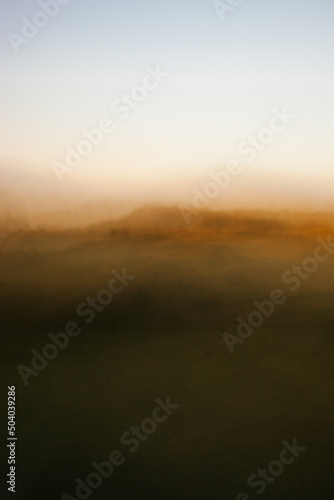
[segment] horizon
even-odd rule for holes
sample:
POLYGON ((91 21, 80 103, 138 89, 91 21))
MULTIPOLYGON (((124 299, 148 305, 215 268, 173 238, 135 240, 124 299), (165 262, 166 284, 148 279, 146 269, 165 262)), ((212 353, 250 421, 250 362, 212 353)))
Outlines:
POLYGON ((333 226, 334 209, 329 210, 325 208, 315 210, 281 209, 236 208, 224 209, 217 209, 206 207, 196 209, 182 208, 176 204, 151 204, 111 203, 106 200, 101 200, 97 203, 89 202, 79 205, 70 211, 60 210, 34 214, 23 211, 15 214, 7 212, 0 216, 0 222, 4 238, 15 232, 71 232, 82 231, 87 234, 91 232, 99 231, 103 234, 107 231, 118 231, 126 230, 130 232, 161 231, 167 233, 174 230, 183 231, 202 231, 205 227, 215 229, 215 220, 218 225, 216 229, 234 231, 229 227, 232 220, 243 222, 246 234, 249 227, 253 231, 257 224, 261 233, 261 224, 265 221, 283 235, 290 231, 302 232, 307 228, 317 229, 320 233, 325 228, 330 231, 333 226), (281 224, 275 227, 277 223, 281 224))

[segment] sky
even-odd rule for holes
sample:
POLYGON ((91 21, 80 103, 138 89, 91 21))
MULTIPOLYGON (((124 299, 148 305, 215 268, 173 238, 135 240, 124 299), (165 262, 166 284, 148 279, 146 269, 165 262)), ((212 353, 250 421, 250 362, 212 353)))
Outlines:
POLYGON ((331 203, 333 180, 333 108, 334 2, 330 0, 241 0, 237 6, 229 7, 222 19, 211 0, 60 0, 2 0, 0 21, 1 93, 1 137, 0 172, 4 207, 13 198, 38 208, 66 206, 81 199, 129 200, 138 202, 191 203, 194 188, 203 189, 210 171, 224 168, 229 161, 236 160, 242 165, 242 171, 214 201, 212 206, 296 206, 303 203, 317 207, 322 203, 331 203), (276 110, 285 111, 295 117, 263 147, 252 161, 239 148, 270 125, 276 110), (88 156, 81 155, 75 168, 66 161, 68 147, 76 150, 86 131, 94 130, 105 119, 112 120, 112 132, 104 133, 101 144, 91 146, 88 156), (110 106, 133 92, 139 100, 132 99, 124 115, 110 106), (31 37, 26 20, 42 24, 31 37), (158 69, 165 75, 154 80, 147 74, 158 69), (54 14, 37 17, 42 5, 54 14), (143 80, 157 88, 142 91, 143 80))

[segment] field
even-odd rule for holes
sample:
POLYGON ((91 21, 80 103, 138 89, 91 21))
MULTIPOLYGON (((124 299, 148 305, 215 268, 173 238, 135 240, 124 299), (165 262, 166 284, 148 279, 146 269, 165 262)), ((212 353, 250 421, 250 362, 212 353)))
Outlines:
POLYGON ((209 217, 189 229, 176 226, 129 223, 91 228, 86 231, 16 231, 1 244, 2 375, 6 385, 17 385, 17 498, 26 500, 59 499, 65 492, 75 499, 76 478, 85 479, 94 470, 91 464, 107 460, 111 450, 120 450, 125 461, 90 494, 95 500, 112 498, 201 500, 236 499, 239 492, 246 492, 252 500, 260 495, 246 483, 249 476, 279 457, 283 440, 307 448, 271 482, 260 496, 267 499, 332 499, 334 491, 331 479, 333 439, 333 383, 334 255, 329 254, 293 291, 293 282, 281 276, 313 255, 320 236, 325 241, 332 229, 327 220, 318 226, 256 219, 252 221, 239 216, 224 225, 209 217), (281 289, 285 298, 252 334, 236 345, 232 355, 223 337, 224 331, 236 336, 237 316, 246 320, 255 307, 253 302, 267 300, 274 289, 281 289), (33 348, 40 353, 49 341, 48 334, 62 332, 67 322, 75 322, 82 331, 43 368, 27 378, 25 386, 16 366, 31 367, 33 348), (133 452, 120 441, 122 434, 151 416, 158 398, 163 401, 169 396, 172 404, 179 405, 133 452), (76 308, 89 297, 96 298, 113 276, 110 271, 124 269, 133 279, 87 323, 88 315, 79 315, 76 308))

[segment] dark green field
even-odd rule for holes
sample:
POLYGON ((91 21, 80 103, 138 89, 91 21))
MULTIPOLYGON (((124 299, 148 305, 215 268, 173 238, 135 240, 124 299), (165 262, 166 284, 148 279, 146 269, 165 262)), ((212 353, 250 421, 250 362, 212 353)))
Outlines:
POLYGON ((96 500, 123 499, 234 500, 240 492, 248 493, 251 499, 328 500, 333 499, 333 385, 334 255, 330 256, 294 293, 282 280, 283 273, 313 254, 317 237, 329 233, 310 231, 228 231, 204 228, 181 231, 124 231, 80 233, 12 233, 1 246, 2 396, 6 398, 7 385, 17 385, 17 492, 15 497, 4 489, 2 497, 23 500, 60 499, 65 492, 74 497, 76 476, 84 480, 93 471, 91 463, 105 461, 112 450, 120 450, 126 461, 89 497, 96 500), (221 335, 226 331, 235 334, 237 315, 245 318, 254 309, 253 300, 266 300, 275 288, 281 288, 287 298, 263 324, 231 354, 221 335), (17 370, 19 364, 30 366, 32 349, 39 351, 49 342, 47 334, 61 332, 68 321, 75 321, 82 330, 79 336, 70 339, 69 345, 25 386, 17 370), (285 440, 291 443, 294 438, 307 449, 260 495, 247 485, 247 477, 279 456, 285 440), (164 400, 168 395, 173 404, 180 405, 133 454, 120 441, 120 436, 132 426, 151 416, 157 398, 164 400), (110 281, 112 269, 124 269, 136 278, 88 324, 76 312, 77 306, 89 296, 94 297, 110 281))

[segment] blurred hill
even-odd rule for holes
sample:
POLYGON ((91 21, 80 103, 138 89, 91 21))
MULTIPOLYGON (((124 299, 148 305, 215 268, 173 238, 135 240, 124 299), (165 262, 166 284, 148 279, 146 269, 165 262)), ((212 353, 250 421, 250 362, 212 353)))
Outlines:
MULTIPOLYGON (((58 251, 88 242, 109 240, 115 238, 127 238, 132 236, 145 238, 160 235, 167 238, 175 238, 195 234, 205 239, 211 235, 219 235, 223 237, 268 237, 275 236, 279 237, 298 236, 315 238, 333 232, 333 213, 310 213, 283 211, 279 212, 247 211, 204 211, 192 216, 190 224, 186 224, 178 207, 162 206, 145 206, 134 210, 124 216, 125 206, 118 209, 120 216, 116 217, 116 210, 113 218, 107 216, 111 209, 105 211, 106 221, 95 223, 90 222, 99 218, 103 204, 98 207, 87 204, 77 213, 73 213, 66 219, 72 221, 70 226, 51 224, 56 217, 50 217, 50 222, 36 227, 23 217, 14 217, 6 212, 0 219, 1 227, 0 233, 9 233, 8 237, 1 240, 0 253, 6 253, 14 251, 31 252, 58 251)), ((57 212, 57 220, 62 219, 57 212)), ((63 213, 64 219, 67 214, 63 213)))

